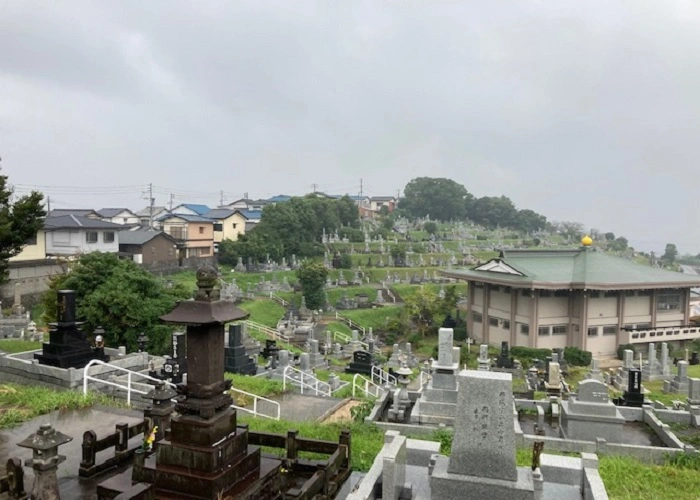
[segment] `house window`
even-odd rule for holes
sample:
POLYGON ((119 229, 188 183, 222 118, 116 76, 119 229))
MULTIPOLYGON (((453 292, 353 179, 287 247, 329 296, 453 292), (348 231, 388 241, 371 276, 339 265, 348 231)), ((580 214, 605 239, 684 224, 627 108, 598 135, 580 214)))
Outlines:
POLYGON ((493 317, 489 317, 489 325, 492 326, 499 326, 499 322, 498 318, 493 317))
POLYGON ((220 232, 223 231, 223 224, 221 223, 215 223, 213 226, 214 231, 220 232))
POLYGON ((552 292, 548 290, 540 290, 539 295, 541 297, 550 297, 552 296, 552 292))
POLYGON ((653 290, 639 290, 638 292, 638 296, 652 296, 653 294, 653 290))
POLYGON ((558 325, 552 327, 552 335, 566 335, 568 332, 568 325, 558 325))
POLYGON ((598 327, 589 327, 587 331, 588 338, 589 337, 593 337, 598 336, 598 327))
POLYGON ((98 233, 95 231, 89 231, 87 232, 86 233, 86 243, 97 243, 98 239, 98 233))
POLYGON ((617 297, 617 291, 611 290, 604 292, 604 297, 617 297))
POLYGON ((200 236, 202 234, 204 234, 204 228, 203 226, 199 226, 199 232, 200 236))
POLYGON ((681 298, 680 293, 674 292, 663 292, 658 295, 657 306, 657 311, 671 311, 680 309, 681 298))
POLYGON ((634 290, 626 290, 625 292, 625 296, 628 297, 634 297, 636 295, 636 291, 634 290))
POLYGON ((235 229, 237 228, 237 223, 232 223, 232 228, 235 229))
POLYGON ((474 288, 479 289, 483 288, 484 286, 485 285, 481 282, 474 282, 473 284, 474 288))
POLYGON ((548 326, 540 326, 538 329, 538 335, 541 336, 548 336, 550 333, 550 327, 548 326))
POLYGON ((525 297, 532 297, 532 290, 528 289, 524 289, 523 291, 522 289, 522 296, 525 297))
POLYGON ((503 320, 502 328, 506 330, 510 330, 511 326, 511 324, 509 320, 503 320))
POLYGON ((529 335, 529 325, 527 324, 522 324, 521 322, 520 327, 520 333, 524 335, 529 335))
POLYGON ((111 231, 108 231, 103 233, 103 238, 105 243, 113 243, 115 240, 115 233, 111 231))
POLYGON ((589 297, 592 298, 599 298, 600 296, 600 292, 596 290, 593 290, 589 292, 589 297))
POLYGON ((616 335, 617 333, 617 326, 604 326, 603 329, 603 335, 616 335))
POLYGON ((483 320, 482 314, 478 313, 472 313, 472 318, 474 322, 476 322, 481 323, 483 320))
POLYGON ((26 245, 36 245, 37 243, 37 235, 35 234, 26 241, 26 245))
POLYGON ((568 297, 569 295, 569 291, 567 290, 557 290, 554 292, 554 296, 557 297, 568 297))

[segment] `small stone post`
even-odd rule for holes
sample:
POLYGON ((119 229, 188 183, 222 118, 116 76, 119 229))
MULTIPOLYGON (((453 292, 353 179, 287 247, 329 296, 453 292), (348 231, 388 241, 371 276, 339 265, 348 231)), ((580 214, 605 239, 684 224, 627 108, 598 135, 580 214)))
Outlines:
POLYGON ((74 439, 57 431, 49 424, 42 424, 37 432, 31 435, 17 445, 18 446, 31 449, 33 453, 33 458, 25 461, 25 466, 32 467, 35 477, 32 487, 31 498, 37 500, 55 500, 60 499, 57 477, 57 469, 59 464, 67 458, 58 454, 58 447, 74 439))

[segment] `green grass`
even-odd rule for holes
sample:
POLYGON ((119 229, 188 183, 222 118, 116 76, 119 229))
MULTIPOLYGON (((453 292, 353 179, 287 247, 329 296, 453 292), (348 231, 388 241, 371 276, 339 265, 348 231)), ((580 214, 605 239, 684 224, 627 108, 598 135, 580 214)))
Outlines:
MULTIPOLYGON (((331 321, 326 325, 326 329, 332 332, 339 332, 351 336, 351 328, 345 323, 338 321, 331 321)), ((343 311, 339 311, 340 314, 343 311)))
POLYGON ((383 446, 383 431, 374 425, 367 425, 363 423, 349 422, 320 424, 313 422, 291 422, 282 420, 276 421, 261 419, 239 414, 238 420, 243 423, 248 423, 251 430, 256 431, 269 432, 286 435, 289 430, 298 430, 301 437, 338 442, 341 430, 348 429, 352 432, 351 442, 352 466, 354 470, 363 471, 369 470, 374 459, 383 446))
POLYGON ((108 396, 98 393, 90 393, 84 397, 80 392, 70 391, 60 391, 42 387, 7 384, 0 386, 0 429, 12 427, 37 416, 61 409, 77 409, 90 407, 97 404, 116 406, 123 406, 108 396))
POLYGON ((339 311, 340 316, 348 317, 360 325, 366 328, 372 327, 374 331, 381 331, 385 329, 387 322, 399 316, 402 308, 397 306, 386 306, 372 309, 359 309, 339 311))
MULTIPOLYGON (((283 383, 278 380, 273 380, 266 377, 253 377, 245 375, 235 374, 226 372, 224 376, 227 380, 232 380, 232 387, 259 396, 268 398, 276 396, 283 393, 283 383)), ((253 402, 253 398, 248 396, 237 393, 234 390, 231 394, 236 405, 245 407, 253 402)))
POLYGON ((272 328, 276 327, 279 320, 283 317, 285 310, 283 306, 277 302, 269 299, 255 299, 255 300, 243 302, 237 306, 250 314, 250 320, 272 328))
POLYGON ((10 354, 41 349, 43 343, 39 342, 28 341, 15 339, 4 339, 0 341, 0 351, 10 354))
POLYGON ((700 488, 700 472, 696 469, 665 465, 649 466, 629 457, 619 457, 600 455, 599 471, 611 500, 628 500, 644 498, 654 499, 669 498, 680 500, 691 499, 697 499, 700 488))
POLYGON ((376 288, 369 286, 348 286, 350 287, 335 288, 326 290, 329 301, 331 305, 335 305, 344 295, 351 299, 360 294, 367 294, 369 302, 373 302, 376 298, 377 292, 376 288))
MULTIPOLYGON (((672 405, 674 401, 685 401, 686 395, 667 393, 662 392, 663 384, 663 380, 658 380, 656 381, 649 381, 643 382, 642 386, 650 392, 645 396, 652 401, 659 401, 668 406, 672 405)), ((688 366, 688 376, 696 378, 700 376, 700 365, 695 365, 691 366, 688 366)), ((677 372, 677 367, 672 367, 671 371, 674 376, 677 372)))

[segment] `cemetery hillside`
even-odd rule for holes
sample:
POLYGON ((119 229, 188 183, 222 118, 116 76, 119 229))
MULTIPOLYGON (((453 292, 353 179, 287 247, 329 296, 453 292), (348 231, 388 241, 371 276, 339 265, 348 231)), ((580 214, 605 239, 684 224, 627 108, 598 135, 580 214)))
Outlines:
POLYGON ((7 177, 0 177, 0 268, 4 273, 0 322, 0 498, 34 498, 347 499, 574 499, 698 498, 700 486, 700 257, 681 254, 672 242, 661 256, 633 249, 625 237, 570 221, 555 222, 529 208, 517 207, 506 195, 479 197, 451 178, 417 177, 405 186, 402 197, 314 193, 255 200, 248 197, 211 207, 193 203, 143 210, 118 209, 44 210, 42 193, 13 198, 7 177))

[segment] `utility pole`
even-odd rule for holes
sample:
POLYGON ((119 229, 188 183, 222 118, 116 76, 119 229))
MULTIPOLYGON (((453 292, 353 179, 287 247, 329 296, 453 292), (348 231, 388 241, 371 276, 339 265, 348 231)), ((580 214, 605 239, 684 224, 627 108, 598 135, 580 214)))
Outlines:
POLYGON ((169 196, 169 210, 172 211, 173 207, 174 194, 171 193, 169 196))
POLYGON ((220 206, 223 206, 224 204, 224 193, 222 189, 220 192, 220 206))
POLYGON ((313 189, 313 193, 315 194, 317 192, 318 184, 314 184, 316 183, 312 184, 311 186, 313 189))
POLYGON ((50 213, 51 209, 50 200, 50 196, 47 196, 47 214, 50 213))
POLYGON ((150 229, 154 229, 154 222, 153 218, 154 214, 154 206, 153 187, 152 183, 149 183, 149 225, 150 229))
POLYGON ((361 177, 360 182, 360 189, 359 196, 362 197, 363 195, 363 180, 361 177))

